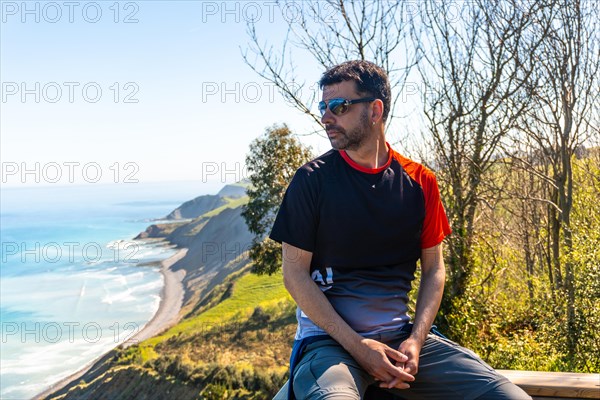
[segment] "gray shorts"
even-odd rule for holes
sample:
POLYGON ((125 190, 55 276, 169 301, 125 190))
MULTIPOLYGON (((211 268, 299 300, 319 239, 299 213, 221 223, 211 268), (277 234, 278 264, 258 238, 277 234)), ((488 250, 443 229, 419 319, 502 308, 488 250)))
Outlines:
MULTIPOLYGON (((471 351, 449 340, 430 334, 421 350, 418 373, 408 389, 384 389, 400 399, 506 399, 519 400, 532 399, 526 393, 498 373, 471 351)), ((325 339, 308 345, 294 371, 294 393, 297 400, 308 399, 363 399, 369 386, 376 384, 374 378, 364 371, 352 357, 334 339, 325 339)), ((387 344, 391 347, 397 349, 402 341, 408 337, 408 333, 402 332, 387 333, 368 337, 387 344)), ((287 384, 274 399, 286 399, 287 384)))

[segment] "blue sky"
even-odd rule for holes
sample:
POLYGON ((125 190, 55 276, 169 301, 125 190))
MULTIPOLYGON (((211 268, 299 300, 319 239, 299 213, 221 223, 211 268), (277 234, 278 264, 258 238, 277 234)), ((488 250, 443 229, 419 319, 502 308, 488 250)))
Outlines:
MULTIPOLYGON (((232 181, 244 174, 243 164, 250 142, 272 124, 286 122, 296 133, 305 134, 317 128, 310 120, 285 102, 280 95, 243 62, 240 50, 247 47, 246 20, 258 15, 259 35, 277 47, 286 33, 286 25, 280 9, 270 2, 135 1, 57 2, 1 1, 2 21, 0 35, 0 69, 2 88, 0 128, 1 132, 2 185, 6 187, 27 185, 107 183, 136 179, 140 182, 207 180, 232 181)), ((299 71, 317 81, 322 71, 309 60, 296 58, 299 71)), ((301 139, 319 154, 330 147, 327 139, 316 134, 301 139)))

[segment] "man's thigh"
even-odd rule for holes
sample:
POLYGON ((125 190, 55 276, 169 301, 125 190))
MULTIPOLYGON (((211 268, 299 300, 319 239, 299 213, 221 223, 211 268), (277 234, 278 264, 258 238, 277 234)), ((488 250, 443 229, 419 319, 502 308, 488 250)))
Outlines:
MULTIPOLYGON (((473 352, 449 340, 430 334, 427 339, 421 351, 419 362, 419 369, 414 382, 410 383, 411 389, 392 391, 403 399, 469 399, 486 398, 485 393, 510 393, 505 397, 492 397, 496 398, 508 398, 516 400, 531 399, 528 395, 494 370, 473 352)), ((399 345, 400 341, 388 344, 396 349, 399 345)))
POLYGON ((297 399, 350 399, 357 400, 362 398, 369 384, 375 382, 338 343, 328 338, 308 345, 294 372, 293 383, 293 389, 297 399))
MULTIPOLYGON (((429 335, 421 351, 419 363, 419 371, 410 389, 389 391, 400 399, 499 399, 524 400, 530 398, 526 393, 499 374, 474 353, 449 340, 433 335, 429 335)), ((375 383, 374 379, 360 367, 352 357, 335 340, 329 339, 308 345, 294 372, 294 392, 297 399, 362 399, 369 385, 375 383)), ((401 334, 391 341, 380 338, 393 348, 397 348, 408 335, 401 334)))

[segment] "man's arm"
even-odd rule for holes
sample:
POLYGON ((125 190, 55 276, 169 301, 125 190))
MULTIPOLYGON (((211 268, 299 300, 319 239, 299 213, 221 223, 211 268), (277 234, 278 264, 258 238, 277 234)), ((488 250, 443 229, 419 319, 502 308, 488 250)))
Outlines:
MULTIPOLYGON (((399 346, 399 351, 408 356, 408 360, 404 364, 405 371, 415 376, 418 371, 419 355, 422 347, 426 339, 439 308, 441 302, 445 280, 445 268, 442 255, 442 245, 441 243, 433 247, 421 250, 421 277, 415 312, 414 324, 411 335, 399 346)), ((396 382, 390 382, 389 387, 394 387, 396 382)))
POLYGON ((377 341, 364 338, 357 333, 343 320, 311 277, 310 268, 312 253, 283 242, 283 274, 285 286, 300 308, 315 324, 323 329, 335 340, 350 353, 357 362, 371 375, 377 380, 385 382, 395 382, 395 386, 399 388, 405 388, 409 386, 405 382, 413 381, 415 377, 390 363, 388 356, 400 363, 407 361, 407 357, 386 345, 377 341))

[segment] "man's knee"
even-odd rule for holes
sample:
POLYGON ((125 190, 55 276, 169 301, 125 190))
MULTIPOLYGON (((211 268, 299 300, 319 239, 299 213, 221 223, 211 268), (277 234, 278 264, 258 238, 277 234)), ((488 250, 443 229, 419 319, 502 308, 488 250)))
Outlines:
POLYGON ((324 400, 358 400, 361 398, 359 386, 356 381, 356 377, 353 375, 348 366, 342 363, 331 365, 325 368, 318 359, 314 359, 300 366, 294 374, 294 383, 293 387, 295 395, 297 399, 324 400))
MULTIPOLYGON (((332 390, 334 391, 324 391, 326 392, 319 391, 311 393, 308 397, 304 398, 306 400, 361 400, 360 396, 357 395, 350 392, 344 391, 332 390)), ((298 397, 295 399, 300 400, 298 397)))
POLYGON ((332 340, 325 340, 309 344, 293 372, 293 391, 297 399, 361 399, 368 385, 373 382, 373 378, 361 368, 355 360, 338 344, 332 340))

